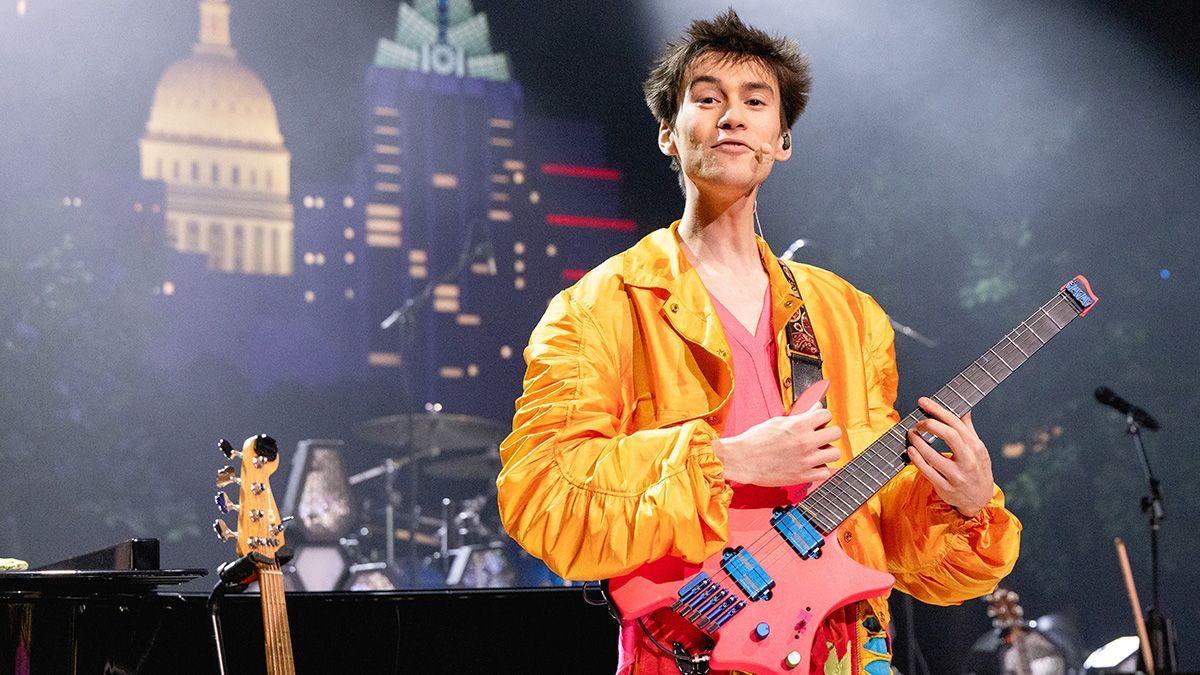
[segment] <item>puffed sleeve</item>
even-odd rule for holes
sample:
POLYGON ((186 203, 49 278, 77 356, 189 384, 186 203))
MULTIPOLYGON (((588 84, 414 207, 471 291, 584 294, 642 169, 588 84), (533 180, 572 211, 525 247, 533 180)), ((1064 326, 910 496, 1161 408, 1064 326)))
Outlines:
MULTIPOLYGON (((1003 493, 997 486, 988 505, 972 518, 966 518, 937 495, 931 483, 919 474, 915 466, 908 466, 880 491, 880 529, 889 572, 895 576, 898 589, 930 604, 945 605, 959 603, 988 593, 1010 572, 1017 559, 1021 527, 1019 520, 1004 507, 1003 493)), ((872 427, 876 435, 881 435, 900 419, 894 408, 898 381, 893 340, 895 335, 886 316, 871 299, 868 315, 868 357, 873 365, 874 378, 869 387, 872 427)))
POLYGON ((497 480, 499 509, 507 533, 556 573, 568 579, 593 579, 614 577, 667 555, 698 563, 719 550, 728 536, 728 505, 733 491, 721 477, 722 467, 711 448, 716 432, 701 419, 666 428, 642 430, 629 429, 634 399, 630 356, 632 323, 626 310, 598 322, 591 310, 574 301, 569 289, 552 302, 525 351, 527 366, 523 395, 518 399, 512 434, 501 444, 502 469, 497 480))

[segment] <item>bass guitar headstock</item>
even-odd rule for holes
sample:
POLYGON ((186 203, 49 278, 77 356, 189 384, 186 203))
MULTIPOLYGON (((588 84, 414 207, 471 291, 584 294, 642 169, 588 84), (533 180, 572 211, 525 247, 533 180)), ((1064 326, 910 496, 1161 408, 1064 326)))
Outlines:
POLYGON ((270 485, 270 477, 279 467, 279 450, 275 440, 263 433, 246 439, 240 451, 236 450, 229 441, 222 439, 217 446, 228 460, 240 459, 240 473, 228 464, 217 472, 216 485, 220 490, 215 497, 217 508, 222 514, 237 513, 237 529, 233 530, 219 517, 213 525, 218 538, 224 541, 235 539, 237 555, 244 556, 255 553, 254 558, 261 561, 275 561, 279 551, 285 544, 284 531, 286 522, 292 518, 281 518, 270 485), (239 485, 239 500, 234 503, 223 489, 231 485, 239 485))
POLYGON ((993 627, 1008 630, 1015 628, 1020 629, 1026 628, 1023 609, 1019 603, 1019 595, 1015 592, 998 586, 986 599, 988 603, 988 615, 992 620, 993 627))

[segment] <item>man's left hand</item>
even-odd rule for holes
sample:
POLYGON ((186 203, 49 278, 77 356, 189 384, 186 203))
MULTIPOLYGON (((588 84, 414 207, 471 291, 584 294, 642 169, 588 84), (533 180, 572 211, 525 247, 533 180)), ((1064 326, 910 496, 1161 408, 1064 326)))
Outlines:
POLYGON ((993 494, 993 477, 990 458, 986 447, 973 428, 970 411, 961 419, 932 399, 923 396, 917 402, 929 418, 917 423, 916 429, 908 434, 909 445, 908 456, 921 473, 930 481, 940 498, 968 518, 973 517, 987 505, 993 494), (946 456, 938 452, 917 433, 928 432, 941 439, 949 446, 952 454, 946 456))

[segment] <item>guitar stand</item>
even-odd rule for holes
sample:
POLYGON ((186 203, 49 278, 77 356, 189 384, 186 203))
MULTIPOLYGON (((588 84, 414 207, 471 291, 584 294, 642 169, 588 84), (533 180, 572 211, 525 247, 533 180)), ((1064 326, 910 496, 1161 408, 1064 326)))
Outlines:
MULTIPOLYGON (((218 581, 210 594, 207 602, 213 633, 219 675, 227 675, 223 645, 223 636, 220 620, 220 602, 229 593, 241 593, 252 583, 257 580, 259 565, 269 565, 272 559, 257 552, 251 552, 232 561, 221 564, 217 569, 218 581)), ((283 547, 277 552, 276 560, 281 567, 293 558, 293 552, 289 547, 283 547)))

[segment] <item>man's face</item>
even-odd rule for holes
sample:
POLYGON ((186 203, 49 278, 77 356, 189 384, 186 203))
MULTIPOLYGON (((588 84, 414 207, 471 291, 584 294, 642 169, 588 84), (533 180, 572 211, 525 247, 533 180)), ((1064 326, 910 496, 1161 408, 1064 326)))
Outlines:
POLYGON ((677 156, 681 167, 688 180, 700 190, 734 190, 747 192, 763 182, 769 174, 773 161, 787 159, 792 152, 783 149, 778 83, 774 74, 759 61, 752 59, 734 61, 722 54, 708 53, 696 59, 689 68, 684 80, 680 108, 673 127, 660 126, 659 145, 664 154, 677 156))

